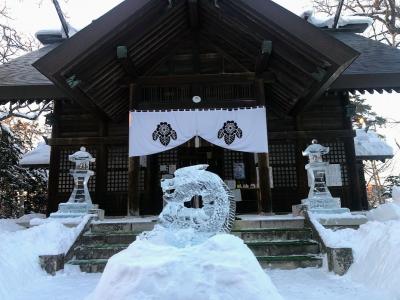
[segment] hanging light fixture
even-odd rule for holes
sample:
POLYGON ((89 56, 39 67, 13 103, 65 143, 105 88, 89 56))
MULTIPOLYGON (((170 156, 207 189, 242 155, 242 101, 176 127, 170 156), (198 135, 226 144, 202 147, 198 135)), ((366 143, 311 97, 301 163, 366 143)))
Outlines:
POLYGON ((192 99, 193 102, 197 104, 201 102, 202 100, 200 96, 194 96, 192 99))

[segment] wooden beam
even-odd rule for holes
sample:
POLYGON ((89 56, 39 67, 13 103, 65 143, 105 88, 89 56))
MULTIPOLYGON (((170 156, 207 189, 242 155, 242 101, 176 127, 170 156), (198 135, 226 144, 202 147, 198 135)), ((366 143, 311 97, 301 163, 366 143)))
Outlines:
MULTIPOLYGON (((96 157, 96 175, 95 198, 95 203, 99 205, 100 208, 104 209, 106 204, 107 180, 107 145, 101 144, 96 147, 97 154, 96 157)), ((107 137, 107 123, 103 120, 99 120, 99 136, 103 137, 107 137)))
POLYGON ((85 84, 80 82, 72 89, 66 84, 62 85, 61 83, 66 81, 65 77, 60 75, 56 75, 53 80, 60 89, 68 96, 73 100, 77 101, 82 107, 95 116, 99 119, 108 119, 107 115, 97 107, 89 97, 82 91, 80 86, 85 84))
POLYGON ((62 138, 54 137, 50 139, 48 139, 48 144, 51 146, 64 146, 69 145, 73 146, 86 145, 100 145, 104 144, 108 145, 119 144, 127 144, 128 142, 128 137, 126 136, 110 136, 108 137, 90 137, 68 138, 62 138))
POLYGON ((330 71, 326 72, 321 80, 315 82, 311 88, 307 95, 300 99, 290 113, 292 116, 296 116, 305 110, 309 106, 320 98, 323 93, 327 91, 332 84, 345 69, 351 64, 353 60, 352 60, 342 65, 337 68, 330 68, 330 71))
MULTIPOLYGON (((357 156, 356 158, 354 139, 353 137, 347 137, 343 139, 345 148, 346 160, 346 165, 348 173, 349 186, 351 187, 351 196, 350 209, 353 210, 358 211, 362 209, 362 196, 359 170, 357 164, 357 156)), ((345 106, 349 105, 350 101, 348 93, 342 94, 342 100, 343 114, 342 112, 343 123, 348 130, 352 130, 353 126, 351 118, 347 116, 345 106)))
POLYGON ((298 52, 302 52, 302 49, 314 49, 319 52, 319 56, 328 62, 332 61, 339 65, 346 64, 356 58, 359 54, 355 50, 323 32, 318 28, 306 22, 302 19, 297 17, 287 10, 272 1, 268 1, 268 4, 263 1, 255 0, 229 0, 221 3, 221 9, 225 10, 229 7, 234 7, 235 10, 247 15, 247 18, 262 25, 273 26, 276 33, 275 38, 290 40, 290 36, 297 43, 293 46, 298 48, 298 52))
POLYGON ((135 67, 134 64, 129 57, 128 50, 129 49, 125 46, 118 46, 117 49, 117 57, 118 61, 128 77, 132 78, 136 78, 138 75, 135 67))
POLYGON ((330 130, 308 131, 304 131, 300 130, 296 131, 287 131, 273 132, 269 132, 269 140, 282 140, 301 139, 310 140, 314 138, 320 139, 323 138, 353 138, 355 135, 355 131, 351 129, 344 129, 342 130, 330 130))
MULTIPOLYGON (((78 65, 88 58, 108 41, 112 39, 131 28, 140 33, 150 24, 154 24, 154 21, 167 13, 164 2, 157 0, 131 0, 129 1, 124 1, 97 20, 93 22, 76 34, 73 39, 68 40, 52 51, 47 55, 36 61, 33 65, 46 75, 55 74, 78 65), (147 23, 142 23, 144 19, 147 23)), ((136 40, 140 39, 140 34, 137 34, 136 40)))
POLYGON ((191 29, 193 30, 197 30, 199 27, 199 19, 198 4, 198 0, 188 0, 189 16, 191 29))
MULTIPOLYGON (((213 83, 217 82, 224 83, 242 83, 252 81, 254 81, 256 77, 255 73, 249 72, 245 73, 236 73, 214 74, 203 74, 166 76, 149 76, 139 77, 135 82, 142 85, 167 85, 172 84, 177 85, 177 84, 202 83, 213 83)), ((274 75, 271 73, 264 73, 261 77, 265 78, 267 82, 274 79, 274 75)))
POLYGON ((0 101, 3 102, 22 100, 24 101, 32 99, 35 100, 56 100, 66 98, 66 94, 62 92, 59 88, 52 84, 48 84, 44 85, 28 85, 20 86, 22 85, 16 86, 0 86, 0 101))
MULTIPOLYGON (((129 216, 138 216, 140 213, 140 205, 139 182, 139 176, 140 166, 139 157, 129 157, 128 160, 128 203, 127 208, 129 216)), ((133 84, 131 84, 129 94, 129 109, 132 110, 135 108, 135 95, 137 92, 137 87, 133 84)))
POLYGON ((272 41, 263 40, 261 48, 261 55, 257 58, 255 68, 255 72, 258 76, 259 75, 263 74, 267 68, 272 52, 272 41))
MULTIPOLYGON (((259 181, 260 195, 258 201, 258 213, 272 213, 272 198, 270 172, 269 157, 269 153, 258 153, 258 159, 259 181)), ((259 104, 264 106, 266 103, 265 90, 264 81, 261 79, 256 79, 255 82, 256 97, 259 104)), ((266 138, 268 139, 268 134, 266 138)), ((267 118, 267 116, 264 117, 267 118)))
MULTIPOLYGON (((46 212, 48 216, 53 212, 57 212, 59 202, 57 192, 58 194, 58 185, 60 170, 60 153, 59 148, 55 147, 51 147, 50 156, 49 178, 48 185, 47 199, 48 203, 46 212)), ((54 102, 54 110, 53 112, 56 117, 52 126, 52 130, 51 134, 52 138, 57 138, 59 135, 59 117, 61 113, 62 107, 60 102, 54 102)))
POLYGON ((209 39, 206 35, 202 34, 201 37, 202 40, 204 40, 213 45, 213 46, 222 57, 227 60, 231 63, 235 65, 244 72, 251 72, 250 70, 235 58, 228 53, 224 50, 209 39))

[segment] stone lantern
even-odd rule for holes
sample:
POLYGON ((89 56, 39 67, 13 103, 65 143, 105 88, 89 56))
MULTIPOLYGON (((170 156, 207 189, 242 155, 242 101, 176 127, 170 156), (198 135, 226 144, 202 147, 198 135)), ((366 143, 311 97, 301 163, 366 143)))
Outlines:
POLYGON ((310 182, 310 190, 307 199, 302 200, 302 204, 306 206, 308 210, 314 213, 342 213, 349 212, 349 209, 345 208, 341 208, 341 203, 340 198, 333 198, 327 186, 327 178, 329 166, 329 162, 323 162, 322 156, 329 153, 329 147, 325 147, 319 144, 317 140, 314 139, 310 145, 303 151, 303 156, 308 156, 310 162, 304 167, 307 171, 310 182))
POLYGON ((80 151, 77 152, 69 156, 69 161, 75 163, 75 169, 70 170, 70 174, 74 177, 74 188, 72 193, 67 203, 86 203, 92 205, 92 203, 88 188, 88 182, 90 178, 95 173, 91 170, 89 170, 89 165, 95 161, 91 154, 86 151, 85 147, 81 147, 80 151))
POLYGON ((81 147, 81 149, 75 153, 69 156, 69 161, 75 163, 75 168, 70 170, 70 174, 74 177, 74 188, 70 197, 67 203, 63 203, 59 204, 59 210, 55 213, 54 213, 49 216, 54 218, 66 217, 78 217, 87 214, 93 207, 93 206, 88 188, 88 182, 90 177, 94 175, 94 171, 89 169, 90 163, 95 162, 95 158, 93 158, 91 154, 86 151, 85 147, 81 147))

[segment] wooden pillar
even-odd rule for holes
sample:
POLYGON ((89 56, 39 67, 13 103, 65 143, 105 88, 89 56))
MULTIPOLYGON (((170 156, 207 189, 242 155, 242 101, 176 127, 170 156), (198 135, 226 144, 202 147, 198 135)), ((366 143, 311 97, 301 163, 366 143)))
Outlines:
MULTIPOLYGON (((95 194, 96 202, 100 208, 105 209, 105 205, 107 189, 107 151, 106 146, 103 142, 97 146, 96 169, 96 187, 95 194)), ((105 120, 99 120, 99 137, 107 137, 107 124, 105 120)))
MULTIPOLYGON (((58 186, 60 166, 60 146, 51 146, 50 159, 49 178, 48 182, 47 203, 47 215, 50 215, 50 213, 57 211, 59 202, 58 197, 58 186)), ((53 117, 54 122, 52 125, 52 138, 59 138, 59 113, 62 105, 59 101, 54 101, 54 108, 53 112, 54 118, 53 117)))
POLYGON ((350 209, 353 210, 358 210, 356 211, 363 209, 361 204, 362 198, 360 180, 359 171, 357 167, 357 162, 355 154, 354 138, 346 138, 345 142, 346 162, 348 168, 348 172, 349 184, 351 192, 351 198, 350 209))
MULTIPOLYGON (((302 199, 308 198, 309 189, 308 182, 308 176, 305 167, 308 162, 307 158, 302 155, 302 151, 304 151, 311 141, 311 139, 307 140, 307 139, 304 135, 296 134, 296 153, 295 155, 296 159, 297 181, 298 184, 297 189, 297 199, 292 199, 297 201, 291 204, 300 204, 302 199)), ((302 115, 297 115, 295 123, 297 133, 304 131, 303 125, 302 115)))
POLYGON ((138 216, 140 213, 140 198, 138 189, 139 173, 140 164, 139 161, 139 157, 129 157, 128 176, 128 216, 138 216))
MULTIPOLYGON (((258 156, 259 183, 260 192, 260 196, 258 200, 258 213, 272 213, 272 195, 270 182, 270 176, 269 153, 259 153, 258 156)), ((257 102, 261 105, 265 106, 266 102, 265 98, 265 94, 264 79, 255 79, 255 87, 257 102)), ((267 114, 265 117, 267 118, 267 114)))
MULTIPOLYGON (((348 174, 351 197, 351 201, 349 204, 351 210, 361 210, 362 208, 361 201, 362 203, 362 196, 359 171, 357 165, 357 160, 355 152, 354 137, 347 137, 344 139, 346 158, 346 163, 348 167, 348 174)), ((343 106, 343 114, 344 122, 346 129, 352 130, 352 122, 350 117, 346 115, 346 111, 345 107, 350 103, 349 97, 349 93, 347 92, 342 94, 343 100, 342 102, 343 106)))
MULTIPOLYGON (((128 216, 138 216, 140 213, 140 198, 138 186, 139 186, 139 174, 140 168, 139 157, 129 157, 128 160, 128 199, 127 212, 128 216)), ((129 106, 130 110, 133 110, 135 106, 135 101, 136 87, 134 84, 130 84, 129 101, 129 106)), ((130 120, 133 121, 135 120, 130 120)))
POLYGON ((258 158, 259 180, 260 196, 258 204, 258 213, 272 213, 272 196, 270 182, 270 178, 269 169, 270 171, 269 162, 269 157, 268 153, 259 153, 258 158))

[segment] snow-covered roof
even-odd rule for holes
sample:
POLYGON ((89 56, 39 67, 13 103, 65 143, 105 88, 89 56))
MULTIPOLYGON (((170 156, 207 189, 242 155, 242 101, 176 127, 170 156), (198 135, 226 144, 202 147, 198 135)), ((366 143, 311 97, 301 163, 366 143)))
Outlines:
MULTIPOLYGON (((300 17, 307 20, 310 23, 317 27, 324 28, 332 28, 334 23, 335 15, 328 16, 318 13, 318 15, 315 11, 311 0, 305 0, 301 1, 297 0, 272 0, 274 2, 295 14, 300 17)), ((367 24, 372 25, 373 19, 368 17, 360 16, 351 16, 341 15, 338 21, 338 27, 340 27, 352 24, 367 24)))
POLYGON ((393 148, 387 144, 384 140, 380 138, 376 132, 370 130, 367 132, 363 129, 356 129, 356 136, 354 138, 356 157, 363 159, 379 159, 392 158, 394 155, 393 148))
POLYGON ((39 166, 49 165, 50 163, 50 151, 51 147, 43 143, 40 143, 36 148, 31 151, 30 151, 23 155, 22 159, 20 161, 20 165, 25 166, 39 166))

